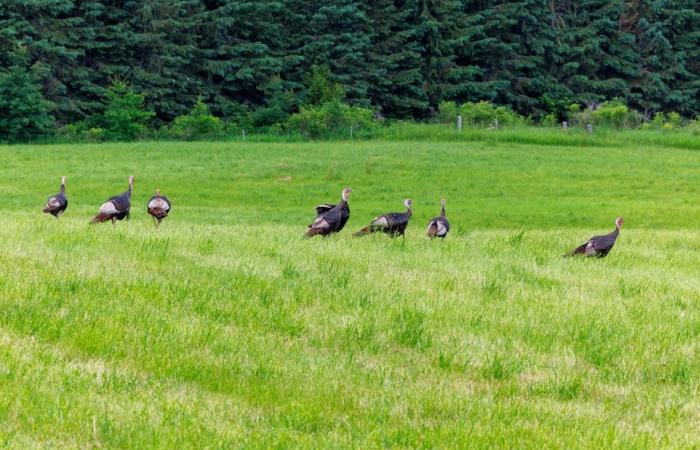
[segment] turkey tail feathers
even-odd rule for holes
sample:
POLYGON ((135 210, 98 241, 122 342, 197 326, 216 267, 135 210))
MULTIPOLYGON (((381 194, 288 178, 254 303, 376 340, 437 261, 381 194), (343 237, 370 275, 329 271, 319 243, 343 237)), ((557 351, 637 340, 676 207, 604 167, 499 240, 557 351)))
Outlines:
POLYGON ((369 226, 363 228, 357 232, 353 234, 354 237, 358 237, 366 235, 371 233, 371 230, 369 226))
POLYGON ((105 222, 111 219, 111 214, 104 213, 100 213, 94 217, 91 221, 92 224, 101 223, 105 222))

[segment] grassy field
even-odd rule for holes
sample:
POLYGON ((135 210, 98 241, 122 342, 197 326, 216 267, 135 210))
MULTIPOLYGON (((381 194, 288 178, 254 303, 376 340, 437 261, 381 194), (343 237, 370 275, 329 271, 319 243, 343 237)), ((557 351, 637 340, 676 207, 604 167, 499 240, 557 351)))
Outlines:
POLYGON ((594 147, 517 145, 509 143, 369 142, 354 143, 150 143, 102 145, 0 147, 0 448, 227 448, 352 447, 683 448, 700 446, 700 158, 699 151, 656 147, 594 147), (328 239, 302 239, 316 203, 337 200, 344 185, 352 187, 350 222, 341 234, 328 239), (413 198, 416 212, 404 240, 375 236, 355 240, 349 236, 379 213, 398 210, 404 198, 413 198), (87 225, 102 201, 124 190, 128 174, 136 175, 132 220, 116 225, 87 225), (625 217, 625 226, 612 253, 602 261, 560 257, 592 235, 610 232, 617 214, 625 217), (40 213, 47 195, 57 191, 60 175, 68 175, 69 210, 59 222, 40 213), (145 212, 145 203, 157 187, 173 200, 173 213, 156 231, 145 212), (438 213, 442 195, 454 230, 444 242, 429 241, 423 234, 428 219, 438 213))

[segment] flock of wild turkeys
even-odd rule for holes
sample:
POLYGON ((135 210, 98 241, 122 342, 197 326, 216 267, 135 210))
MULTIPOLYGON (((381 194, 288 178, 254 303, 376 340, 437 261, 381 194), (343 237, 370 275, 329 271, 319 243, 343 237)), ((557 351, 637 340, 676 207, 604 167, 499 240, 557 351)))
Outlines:
MULTIPOLYGON (((116 220, 121 220, 130 216, 131 198, 133 187, 134 176, 130 176, 128 180, 128 189, 124 192, 118 195, 111 197, 99 207, 98 213, 91 221, 91 223, 99 223, 111 221, 114 226, 116 220)), ((171 209, 171 204, 168 198, 160 194, 160 190, 156 190, 155 195, 149 199, 147 206, 147 211, 152 217, 157 228, 160 223, 169 213, 171 209)), ((62 176, 59 193, 49 197, 43 212, 51 214, 58 219, 65 211, 68 205, 68 199, 65 192, 65 185, 66 177, 62 176)))
MULTIPOLYGON (((326 236, 340 232, 348 221, 350 214, 348 199, 352 189, 344 188, 341 195, 341 201, 337 204, 323 204, 316 206, 317 217, 308 227, 306 237, 312 237, 317 235, 326 236)), ((377 232, 382 232, 391 236, 403 236, 413 213, 413 202, 409 199, 404 200, 405 212, 395 212, 383 214, 375 218, 365 227, 352 235, 361 236, 377 232)), ((114 224, 116 220, 121 220, 129 217, 134 176, 129 176, 128 189, 119 195, 111 197, 101 205, 96 216, 92 219, 91 223, 100 223, 110 221, 114 224)), ((605 257, 613 247, 619 234, 624 219, 618 217, 615 221, 615 230, 609 234, 593 237, 566 255, 567 256, 581 255, 599 257, 605 257)), ((160 194, 160 190, 156 190, 155 195, 148 200, 147 211, 152 217, 156 226, 168 215, 171 209, 170 199, 160 194)), ((429 220, 426 235, 431 238, 445 238, 450 230, 450 224, 446 216, 444 199, 442 199, 440 215, 429 220)), ((43 212, 51 214, 57 218, 67 209, 68 201, 65 191, 65 176, 61 178, 60 192, 49 197, 43 212)))
MULTIPOLYGON (((350 213, 348 202, 349 194, 353 191, 349 188, 344 188, 341 195, 341 201, 337 204, 323 204, 316 206, 317 217, 309 226, 305 236, 312 237, 317 235, 326 236, 341 231, 349 219, 350 213)), ((409 199, 404 200, 405 212, 395 212, 383 214, 375 218, 365 227, 352 235, 361 236, 372 233, 382 232, 392 236, 403 236, 413 213, 413 202, 409 199)), ((606 256, 614 245, 623 222, 622 218, 618 217, 615 222, 616 227, 614 231, 606 235, 595 236, 566 255, 567 256, 582 255, 600 257, 606 256)), ((445 238, 450 230, 450 225, 445 213, 445 201, 444 198, 441 202, 441 214, 429 220, 427 228, 427 236, 431 238, 445 238)))

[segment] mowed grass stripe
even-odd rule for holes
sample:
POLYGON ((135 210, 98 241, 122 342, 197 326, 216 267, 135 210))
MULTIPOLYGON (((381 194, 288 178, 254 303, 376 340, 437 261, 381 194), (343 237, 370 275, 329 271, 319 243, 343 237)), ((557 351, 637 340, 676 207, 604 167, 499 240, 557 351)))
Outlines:
MULTIPOLYGON (((470 187, 472 198, 448 196, 447 211, 456 228, 444 242, 424 238, 424 223, 439 211, 439 194, 433 180, 449 169, 448 190, 486 176, 468 159, 449 159, 456 154, 475 153, 498 172, 503 165, 530 167, 533 154, 552 166, 575 172, 588 164, 590 155, 567 152, 562 162, 549 148, 465 148, 460 144, 411 144, 406 154, 397 143, 315 144, 317 162, 309 162, 308 144, 253 146, 212 145, 211 176, 163 173, 163 185, 148 164, 150 153, 164 166, 205 164, 196 144, 147 144, 113 147, 140 163, 134 198, 144 200, 128 223, 87 226, 94 204, 124 189, 127 180, 92 160, 93 147, 27 149, 3 148, 17 162, 16 173, 39 172, 50 152, 62 153, 92 179, 84 186, 68 178, 69 211, 60 221, 39 214, 45 196, 26 185, 16 193, 21 198, 39 197, 39 206, 29 212, 15 199, 0 220, 0 398, 0 437, 8 447, 285 447, 486 446, 559 447, 682 447, 700 444, 694 431, 700 412, 697 398, 700 369, 697 357, 700 242, 692 206, 676 222, 666 206, 636 196, 638 189, 623 189, 606 200, 610 212, 630 208, 618 243, 606 260, 571 259, 560 256, 592 235, 610 231, 614 217, 601 217, 598 193, 584 176, 539 187, 546 174, 498 179, 470 187), (430 209, 424 192, 404 240, 373 236, 354 240, 348 235, 378 213, 397 209, 414 179, 411 165, 425 171, 416 186, 437 194, 430 209), (328 239, 302 239, 316 202, 335 200, 345 184, 352 186, 350 229, 328 239), (155 231, 144 210, 148 184, 156 184, 174 201, 173 214, 155 231), (488 209, 473 211, 478 198, 505 210, 556 191, 561 186, 563 211, 551 199, 529 205, 538 214, 522 217, 488 209), (339 160, 347 163, 355 183, 324 181, 320 174, 305 172, 339 160), (397 174, 395 183, 363 173, 362 158, 381 149, 400 162, 394 173, 392 158, 381 158, 376 171, 397 174), (295 168, 290 181, 265 180, 265 172, 283 160, 295 168), (244 176, 227 166, 250 165, 244 176), (492 186, 501 184, 503 193, 493 198, 492 186), (359 199, 358 186, 369 186, 359 199), (101 173, 115 184, 98 180, 101 173)), ((693 177, 660 180, 660 197, 680 206, 694 193, 674 190, 693 177)), ((636 172, 651 174, 656 155, 628 148, 629 158, 617 152, 612 157, 633 161, 636 172)), ((667 169, 696 163, 693 152, 669 151, 667 169)), ((58 178, 46 181, 47 195, 56 189, 58 178)), ((613 179, 611 164, 601 178, 613 179)), ((13 184, 5 175, 3 189, 13 184)))

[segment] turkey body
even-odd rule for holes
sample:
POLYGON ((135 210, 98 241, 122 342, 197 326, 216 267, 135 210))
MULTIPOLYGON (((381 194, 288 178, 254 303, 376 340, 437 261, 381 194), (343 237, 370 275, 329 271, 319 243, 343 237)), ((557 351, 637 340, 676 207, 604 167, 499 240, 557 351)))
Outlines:
POLYGON ((336 205, 330 204, 322 204, 315 207, 317 215, 316 219, 309 225, 306 234, 307 237, 312 237, 317 235, 326 236, 339 232, 344 228, 350 216, 350 209, 348 203, 348 197, 352 190, 346 187, 342 193, 341 202, 336 205))
POLYGON ((119 195, 111 197, 104 203, 100 207, 96 216, 92 219, 91 223, 101 223, 110 221, 114 224, 116 220, 122 220, 129 217, 131 204, 130 201, 133 188, 133 175, 129 179, 129 186, 128 190, 119 195))
POLYGON ((377 217, 372 220, 369 225, 363 228, 354 234, 354 236, 361 236, 377 232, 382 232, 391 236, 403 236, 410 220, 412 216, 412 201, 408 198, 404 203, 408 211, 401 213, 396 212, 383 214, 377 217))
POLYGON ((171 209, 171 203, 167 197, 160 195, 160 190, 157 190, 155 195, 150 199, 147 205, 147 209, 148 213, 152 216, 157 228, 163 219, 167 217, 171 209))
POLYGON ((601 258, 607 256, 614 246, 619 235, 620 229, 623 222, 622 218, 618 217, 615 223, 617 228, 612 232, 605 235, 595 236, 589 239, 588 241, 571 251, 567 256, 573 256, 582 255, 590 257, 597 257, 601 258))
POLYGON ((431 219, 428 224, 427 231, 427 236, 432 238, 437 237, 444 239, 448 233, 450 229, 450 225, 448 220, 446 217, 445 206, 445 202, 446 201, 442 200, 442 206, 440 215, 431 219))
POLYGON ((59 193, 49 197, 45 206, 43 210, 44 213, 48 213, 52 215, 58 219, 61 214, 67 209, 68 204, 68 200, 65 194, 65 177, 62 177, 59 193))

